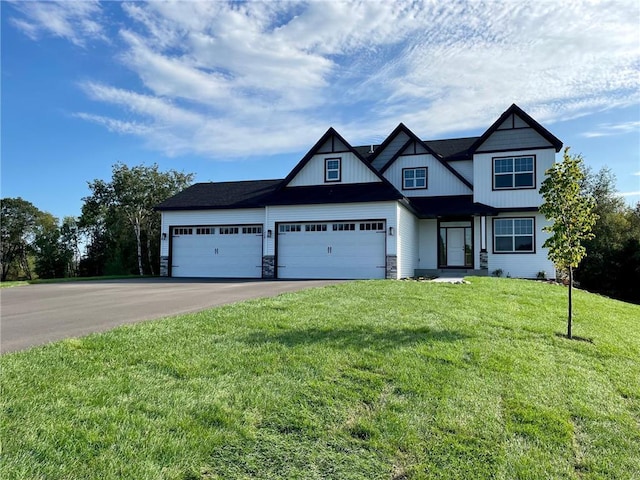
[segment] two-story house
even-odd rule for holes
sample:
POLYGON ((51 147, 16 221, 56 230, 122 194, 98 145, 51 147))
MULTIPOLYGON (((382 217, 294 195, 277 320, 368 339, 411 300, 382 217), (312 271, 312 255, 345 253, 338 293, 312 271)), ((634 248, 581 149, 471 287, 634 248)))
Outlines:
POLYGON ((157 206, 162 215, 161 274, 176 277, 297 278, 400 278, 435 274, 447 270, 486 275, 498 270, 513 277, 535 278, 543 270, 549 278, 556 274, 542 245, 546 237, 541 228, 548 223, 538 210, 542 200, 538 190, 562 143, 515 104, 479 137, 424 141, 401 123, 380 145, 352 147, 333 127, 327 131, 284 179, 234 182, 197 183, 157 206))

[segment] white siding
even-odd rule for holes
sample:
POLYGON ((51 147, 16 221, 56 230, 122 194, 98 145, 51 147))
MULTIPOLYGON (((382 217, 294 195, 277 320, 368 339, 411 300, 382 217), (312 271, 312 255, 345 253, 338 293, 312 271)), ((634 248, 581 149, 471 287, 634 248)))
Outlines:
POLYGON ((168 239, 161 241, 160 256, 169 256, 169 227, 185 225, 196 226, 219 225, 230 225, 251 224, 262 225, 265 220, 265 214, 264 209, 260 208, 254 209, 214 210, 174 211, 163 211, 161 216, 162 220, 161 234, 166 233, 168 239))
POLYGON ((543 150, 533 150, 493 153, 476 154, 473 161, 474 173, 474 202, 482 203, 499 208, 526 207, 536 207, 542 205, 542 198, 538 191, 545 177, 545 171, 552 166, 555 159, 555 149, 545 149, 543 150), (510 155, 518 156, 529 155, 535 155, 536 184, 534 189, 499 190, 493 191, 493 167, 492 162, 494 157, 506 157, 510 155))
MULTIPOLYGON (((397 232, 398 227, 396 206, 398 202, 390 202, 359 203, 345 204, 309 205, 283 206, 272 206, 268 208, 268 217, 265 229, 270 229, 276 234, 275 224, 285 222, 301 222, 351 220, 385 220, 387 229, 392 226, 397 232)), ((396 242, 397 236, 391 237, 387 235, 387 255, 397 255, 396 242)), ((274 241, 269 241, 266 245, 265 255, 274 255, 274 241)))
POLYGON ((448 164, 464 177, 468 181, 473 184, 473 160, 463 160, 461 161, 457 161, 449 162, 448 164))
POLYGON ((547 258, 547 250, 541 246, 548 237, 547 233, 542 232, 542 227, 549 224, 543 215, 533 212, 515 213, 501 214, 496 218, 507 217, 513 218, 522 217, 535 217, 535 223, 534 229, 535 235, 535 253, 499 254, 494 253, 493 246, 493 222, 491 218, 487 218, 487 225, 488 243, 487 247, 488 253, 488 272, 491 276, 495 270, 502 269, 504 276, 508 276, 522 278, 536 278, 539 271, 545 271, 547 278, 555 278, 555 271, 553 263, 547 258))
POLYGON ((419 220, 419 256, 418 269, 436 269, 438 266, 438 243, 437 220, 434 219, 419 220))
POLYGON ((409 139, 409 136, 404 132, 400 132, 393 140, 389 142, 385 149, 378 154, 372 163, 373 167, 379 170, 388 162, 409 139))
POLYGON ((429 154, 419 155, 401 156, 384 172, 384 176, 400 191, 406 196, 410 197, 427 196, 460 195, 468 195, 472 193, 470 189, 458 178, 435 158, 429 154), (427 189, 419 189, 403 190, 402 175, 402 168, 421 167, 428 167, 427 178, 427 189))
POLYGON ((314 155, 296 176, 291 181, 288 186, 297 186, 322 185, 326 184, 325 179, 325 159, 330 158, 341 158, 341 182, 329 182, 342 184, 351 183, 361 183, 380 182, 380 180, 360 159, 350 152, 344 152, 340 153, 326 153, 314 155))
POLYGON ((497 130, 492 134, 487 139, 477 150, 479 152, 496 151, 514 148, 530 148, 551 147, 552 145, 533 128, 518 128, 512 129, 497 130))
POLYGON ((418 219, 404 207, 398 204, 397 209, 398 226, 397 233, 397 266, 398 278, 413 277, 418 264, 418 219))

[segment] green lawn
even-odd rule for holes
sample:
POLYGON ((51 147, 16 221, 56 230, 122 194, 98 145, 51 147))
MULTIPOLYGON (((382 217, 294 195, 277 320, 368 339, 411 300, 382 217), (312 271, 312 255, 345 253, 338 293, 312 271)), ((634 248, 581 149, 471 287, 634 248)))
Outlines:
POLYGON ((402 281, 368 281, 348 283, 120 328, 108 333, 63 342, 2 357, 2 457, 0 469, 2 479, 24 478, 169 479, 485 479, 631 479, 640 476, 640 307, 579 291, 575 295, 574 334, 591 341, 568 340, 560 335, 565 331, 566 288, 537 282, 492 278, 471 278, 471 284, 457 285, 402 281))
POLYGON ((102 280, 120 279, 139 278, 147 278, 153 276, 146 275, 142 276, 138 275, 111 275, 107 276, 77 277, 71 277, 47 279, 20 280, 18 281, 8 281, 0 282, 0 288, 4 288, 34 284, 57 283, 102 280))

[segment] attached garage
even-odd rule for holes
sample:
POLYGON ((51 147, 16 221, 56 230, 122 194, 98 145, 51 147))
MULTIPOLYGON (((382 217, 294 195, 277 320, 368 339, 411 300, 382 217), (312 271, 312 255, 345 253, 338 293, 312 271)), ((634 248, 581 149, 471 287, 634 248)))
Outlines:
POLYGON ((171 228, 170 257, 170 275, 174 277, 247 278, 262 278, 262 259, 263 229, 262 225, 207 225, 205 226, 177 226, 171 228))
POLYGON ((384 220, 351 220, 353 221, 283 223, 277 224, 277 242, 276 249, 277 277, 284 279, 358 279, 385 278, 386 225, 384 220))

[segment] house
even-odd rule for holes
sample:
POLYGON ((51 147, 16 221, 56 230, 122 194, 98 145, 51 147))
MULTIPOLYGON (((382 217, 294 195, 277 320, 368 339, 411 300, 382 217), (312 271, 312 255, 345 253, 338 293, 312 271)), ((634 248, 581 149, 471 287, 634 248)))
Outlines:
POLYGON ((401 123, 379 146, 353 147, 331 127, 284 179, 232 182, 197 183, 157 206, 162 215, 161 274, 176 277, 297 278, 400 278, 427 275, 450 270, 468 274, 486 275, 500 269, 505 276, 535 278, 542 270, 550 277, 556 274, 542 245, 547 237, 541 230, 548 222, 537 210, 543 201, 538 191, 545 174, 563 143, 514 103, 479 137, 424 141, 401 123))

